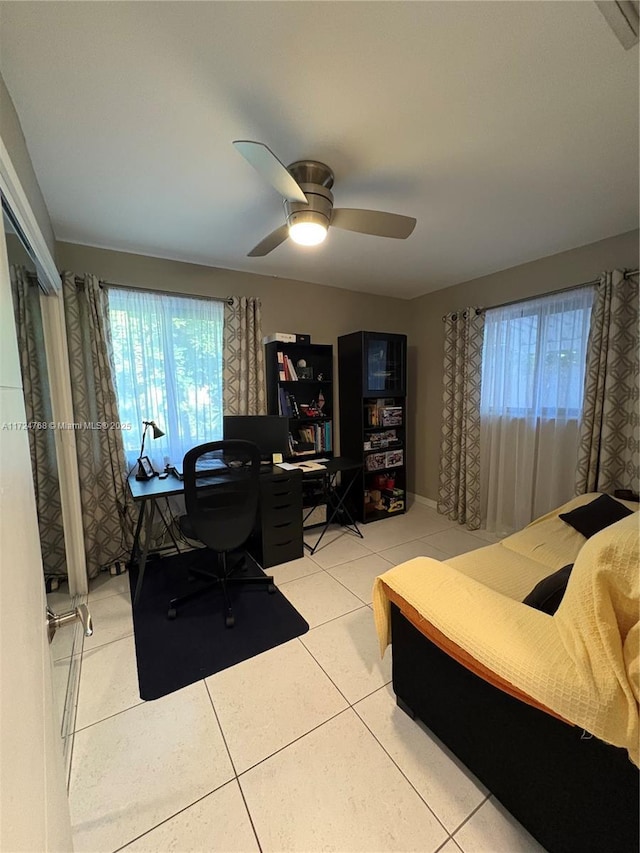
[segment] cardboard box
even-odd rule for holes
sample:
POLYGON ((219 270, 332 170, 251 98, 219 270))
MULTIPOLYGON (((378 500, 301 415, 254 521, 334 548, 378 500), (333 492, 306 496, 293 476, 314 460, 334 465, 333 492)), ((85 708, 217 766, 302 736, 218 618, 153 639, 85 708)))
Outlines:
POLYGON ((373 471, 380 470, 386 467, 386 453, 382 452, 383 453, 372 453, 366 456, 365 461, 365 467, 367 471, 373 471))
POLYGON ((403 450, 399 450, 387 451, 385 455, 385 464, 383 467, 389 468, 402 466, 404 463, 403 454, 403 450))
POLYGON ((263 337, 263 343, 265 344, 276 341, 286 343, 296 343, 296 335, 288 333, 273 333, 273 334, 263 337))
POLYGON ((403 489, 393 489, 391 490, 383 490, 381 497, 381 501, 384 508, 387 512, 397 512, 405 509, 405 497, 403 489))
POLYGON ((402 425, 402 407, 397 407, 386 407, 381 409, 379 423, 383 426, 398 426, 402 425))
POLYGON ((286 333, 276 332, 264 337, 263 338, 263 344, 269 343, 274 341, 286 343, 310 344, 311 339, 309 334, 293 333, 286 333))

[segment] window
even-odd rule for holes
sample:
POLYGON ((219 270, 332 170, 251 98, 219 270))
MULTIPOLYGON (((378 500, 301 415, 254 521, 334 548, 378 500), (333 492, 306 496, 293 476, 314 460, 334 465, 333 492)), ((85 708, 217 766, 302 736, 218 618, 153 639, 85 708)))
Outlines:
POLYGON ((484 339, 480 414, 481 512, 487 529, 505 535, 521 528, 533 519, 564 503, 573 494, 590 320, 595 288, 585 287, 486 311, 484 339))
POLYGON ((154 420, 165 435, 155 441, 148 432, 144 450, 158 470, 163 470, 166 461, 176 464, 181 463, 186 451, 197 444, 222 439, 222 361, 224 306, 218 301, 115 288, 108 290, 111 329, 113 344, 116 387, 121 421, 132 423, 132 430, 122 432, 128 465, 132 466, 139 455, 143 420, 154 420))
POLYGON ((485 311, 485 323, 482 379, 481 414, 549 418, 564 417, 579 418, 582 405, 586 353, 594 288, 586 287, 575 290, 485 311))

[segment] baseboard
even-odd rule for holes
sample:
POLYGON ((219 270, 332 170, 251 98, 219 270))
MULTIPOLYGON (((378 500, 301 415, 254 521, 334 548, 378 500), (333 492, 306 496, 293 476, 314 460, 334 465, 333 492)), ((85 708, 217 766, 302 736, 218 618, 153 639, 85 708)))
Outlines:
POLYGON ((414 493, 408 493, 408 497, 410 500, 433 509, 437 511, 437 502, 431 499, 425 497, 421 495, 414 493))

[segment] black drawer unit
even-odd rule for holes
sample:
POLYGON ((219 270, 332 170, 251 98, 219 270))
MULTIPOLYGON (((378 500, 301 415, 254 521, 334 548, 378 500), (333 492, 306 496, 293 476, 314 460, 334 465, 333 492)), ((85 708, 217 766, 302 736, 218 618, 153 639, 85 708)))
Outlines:
POLYGON ((262 475, 260 479, 260 508, 259 529, 253 540, 251 549, 259 563, 264 569, 303 557, 302 503, 302 473, 298 471, 290 471, 273 469, 273 473, 262 475))

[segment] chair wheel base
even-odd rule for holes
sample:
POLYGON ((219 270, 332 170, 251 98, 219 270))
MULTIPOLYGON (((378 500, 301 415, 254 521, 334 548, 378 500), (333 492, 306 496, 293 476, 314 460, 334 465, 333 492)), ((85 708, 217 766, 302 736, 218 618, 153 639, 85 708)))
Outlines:
POLYGON ((167 618, 171 620, 174 620, 177 616, 177 611, 175 607, 170 607, 168 610, 167 614, 167 618))
POLYGON ((225 618, 225 627, 230 628, 234 627, 235 621, 234 616, 232 615, 227 615, 225 618))

